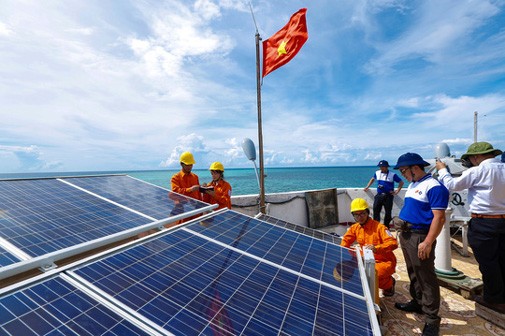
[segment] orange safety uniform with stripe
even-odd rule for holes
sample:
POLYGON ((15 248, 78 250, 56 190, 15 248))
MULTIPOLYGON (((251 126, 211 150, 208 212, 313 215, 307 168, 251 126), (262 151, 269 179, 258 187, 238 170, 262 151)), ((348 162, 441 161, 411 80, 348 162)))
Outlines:
POLYGON ((362 247, 368 245, 373 245, 375 248, 374 256, 376 261, 375 266, 378 277, 378 286, 382 289, 389 289, 393 284, 391 276, 395 272, 396 264, 396 258, 393 252, 398 246, 397 240, 392 235, 386 227, 386 226, 369 217, 367 221, 363 226, 358 223, 352 225, 345 234, 342 239, 341 246, 350 247, 355 241, 362 247))
POLYGON ((212 204, 218 204, 218 208, 215 210, 221 209, 226 207, 231 209, 231 196, 232 188, 230 184, 226 181, 220 178, 217 182, 213 181, 207 185, 214 186, 215 198, 205 192, 203 195, 203 201, 212 204))
POLYGON ((194 185, 199 185, 199 179, 197 175, 191 172, 189 173, 184 173, 182 170, 172 176, 171 181, 171 187, 174 192, 187 196, 191 197, 198 200, 202 200, 201 194, 199 190, 195 191, 191 191, 190 188, 194 185))

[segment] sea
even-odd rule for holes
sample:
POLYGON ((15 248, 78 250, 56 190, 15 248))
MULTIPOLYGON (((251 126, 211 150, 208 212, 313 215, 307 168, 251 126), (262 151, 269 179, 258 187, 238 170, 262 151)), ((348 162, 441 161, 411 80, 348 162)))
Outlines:
MULTIPOLYGON (((265 194, 295 191, 335 188, 364 188, 377 169, 375 166, 350 166, 346 167, 313 167, 265 168, 265 194)), ((125 174, 144 181, 169 189, 171 176, 179 170, 162 169, 164 170, 120 171, 93 171, 69 172, 23 173, 0 173, 0 179, 38 178, 49 177, 125 174)), ((225 178, 232 186, 232 195, 246 195, 259 193, 259 183, 254 169, 242 168, 234 169, 226 169, 224 174, 225 178)), ((198 175, 201 183, 211 181, 210 171, 202 169, 192 169, 198 175)))

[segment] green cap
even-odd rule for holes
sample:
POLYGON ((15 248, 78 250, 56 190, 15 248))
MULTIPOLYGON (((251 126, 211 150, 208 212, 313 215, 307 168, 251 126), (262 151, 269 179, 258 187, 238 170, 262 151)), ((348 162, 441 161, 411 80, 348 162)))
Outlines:
POLYGON ((462 155, 461 160, 465 160, 471 155, 475 155, 491 153, 495 156, 502 154, 502 151, 498 149, 494 149, 492 145, 490 143, 486 142, 475 142, 469 146, 467 151, 466 153, 462 155))

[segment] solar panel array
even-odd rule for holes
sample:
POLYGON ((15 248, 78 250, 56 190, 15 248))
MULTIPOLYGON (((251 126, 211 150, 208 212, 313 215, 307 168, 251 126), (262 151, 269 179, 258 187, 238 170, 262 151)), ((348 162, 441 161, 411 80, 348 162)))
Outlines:
MULTIPOLYGON (((78 263, 45 279, 39 279, 32 284, 0 291, 0 334, 14 335, 23 334, 30 335, 75 333, 80 334, 141 335, 146 334, 213 335, 372 335, 377 333, 376 319, 361 279, 363 273, 353 252, 329 241, 313 237, 232 211, 226 210, 150 236, 94 260, 78 263)), ((156 207, 162 200, 157 192, 148 192, 143 205, 140 181, 119 180, 123 187, 99 179, 64 179, 121 204, 137 205, 137 209, 148 209, 148 204, 155 205, 149 216, 163 215, 162 206, 156 207), (122 200, 123 194, 131 187, 137 188, 122 200)), ((69 204, 60 203, 63 199, 49 192, 41 194, 53 201, 57 209, 62 210, 67 206, 72 210, 76 205, 71 191, 69 204)), ((102 217, 108 219, 109 208, 96 208, 102 217)), ((111 214, 112 218, 121 218, 124 208, 111 214)), ((7 223, 18 223, 18 217, 8 217, 7 223)), ((36 187, 47 191, 45 183, 34 183, 36 187)), ((88 204, 89 194, 83 193, 82 203, 88 204)), ((66 211, 53 211, 49 213, 68 216, 66 211)))

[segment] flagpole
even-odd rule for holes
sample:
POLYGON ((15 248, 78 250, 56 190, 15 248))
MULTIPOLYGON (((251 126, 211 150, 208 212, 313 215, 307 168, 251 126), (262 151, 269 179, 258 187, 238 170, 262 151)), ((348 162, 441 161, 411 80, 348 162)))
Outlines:
POLYGON ((260 187, 260 204, 259 209, 261 213, 266 214, 265 205, 264 177, 265 177, 264 171, 263 148, 262 126, 261 105, 261 87, 260 64, 260 49, 259 47, 261 38, 258 31, 256 31, 255 39, 256 41, 256 66, 257 88, 257 99, 258 121, 258 137, 259 153, 260 175, 259 179, 260 187))

